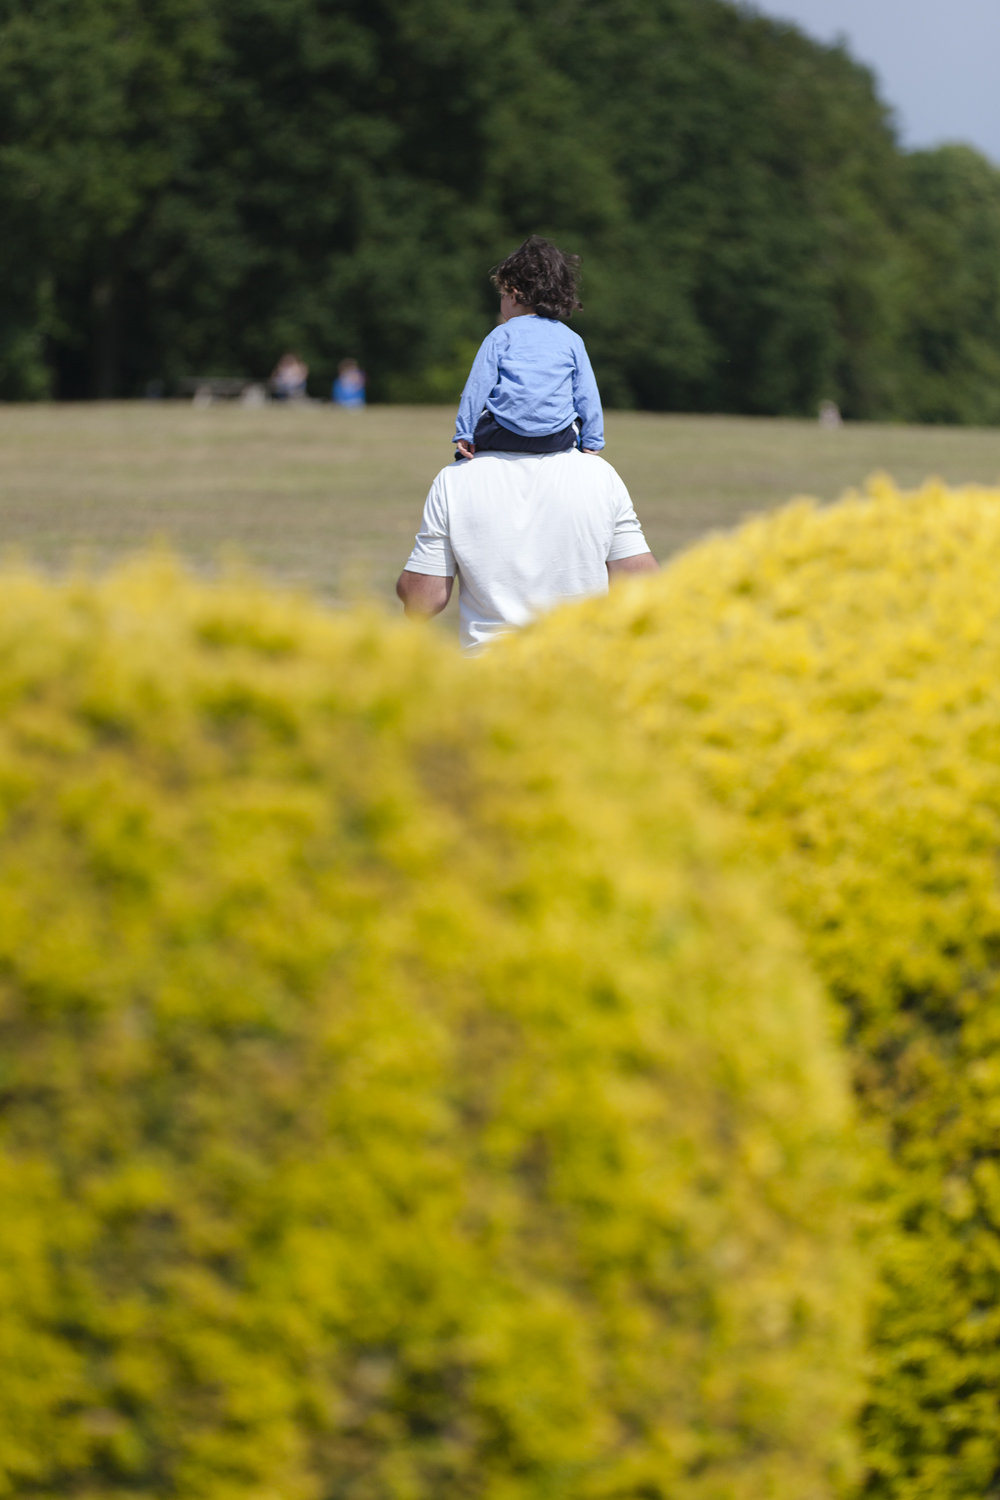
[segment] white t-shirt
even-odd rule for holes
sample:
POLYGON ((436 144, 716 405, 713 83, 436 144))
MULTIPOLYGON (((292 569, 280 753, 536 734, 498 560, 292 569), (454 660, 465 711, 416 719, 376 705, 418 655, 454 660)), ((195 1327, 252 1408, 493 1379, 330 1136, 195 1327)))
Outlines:
POLYGON ((527 623, 538 613, 562 601, 608 591, 607 562, 649 552, 626 487, 614 469, 602 458, 572 449, 563 453, 528 455, 488 451, 444 468, 434 481, 425 504, 422 525, 406 567, 411 572, 444 577, 459 575, 462 648, 473 651, 501 632, 527 623))

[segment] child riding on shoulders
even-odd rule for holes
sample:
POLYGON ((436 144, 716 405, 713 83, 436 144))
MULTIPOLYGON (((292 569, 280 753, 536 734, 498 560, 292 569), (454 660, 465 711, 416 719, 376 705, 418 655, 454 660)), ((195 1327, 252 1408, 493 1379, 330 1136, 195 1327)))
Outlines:
POLYGON ((533 234, 490 274, 501 297, 500 323, 481 344, 461 397, 455 434, 456 458, 468 459, 484 451, 539 454, 561 452, 579 446, 586 453, 598 453, 604 446, 602 406, 594 374, 582 339, 566 325, 573 312, 581 308, 578 298, 579 257, 563 253, 549 241, 533 234))

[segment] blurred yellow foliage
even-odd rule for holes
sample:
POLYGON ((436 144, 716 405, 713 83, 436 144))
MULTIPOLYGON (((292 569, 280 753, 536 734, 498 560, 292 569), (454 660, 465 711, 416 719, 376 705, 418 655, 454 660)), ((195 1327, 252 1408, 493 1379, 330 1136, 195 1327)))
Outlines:
POLYGON ((851 1476, 862 1301, 848 1091, 823 996, 726 818, 699 802, 686 775, 617 725, 585 670, 494 677, 421 632, 362 614, 336 616, 239 578, 198 584, 155 555, 98 583, 7 573, 0 591, 0 1194, 0 1493, 38 1497, 181 1496, 185 1500, 419 1500, 655 1496, 677 1500, 825 1500, 851 1476))
POLYGON ((1000 1133, 1000 489, 948 489, 936 481, 909 495, 879 478, 829 509, 804 500, 694 548, 658 577, 550 618, 505 653, 556 674, 586 662, 609 695, 609 708, 642 725, 672 764, 678 757, 719 800, 746 816, 759 846, 778 869, 785 899, 823 976, 845 1008, 858 1089, 870 1118, 881 1124, 892 1156, 892 1235, 885 1249, 871 1400, 865 1421, 867 1493, 904 1500, 992 1495, 1000 1472, 1000 1133))

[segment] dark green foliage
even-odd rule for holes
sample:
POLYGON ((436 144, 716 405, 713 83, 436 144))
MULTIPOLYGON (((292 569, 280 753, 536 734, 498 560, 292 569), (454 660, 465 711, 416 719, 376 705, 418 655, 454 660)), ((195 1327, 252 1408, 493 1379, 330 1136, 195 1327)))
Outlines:
POLYGON ((132 0, 42 0, 39 4, 8 0, 0 11, 0 199, 5 220, 0 252, 0 380, 7 396, 39 394, 49 387, 54 363, 67 390, 107 395, 132 388, 145 372, 150 353, 144 321, 148 304, 169 289, 169 269, 162 257, 163 232, 173 219, 183 218, 183 197, 200 174, 199 141, 213 112, 209 67, 218 54, 217 27, 202 0, 158 0, 148 8, 132 0), (53 358, 45 360, 43 341, 50 340, 53 358))
POLYGON ((908 160, 908 224, 915 267, 913 293, 907 299, 904 338, 909 364, 904 402, 907 413, 922 421, 971 421, 990 425, 1000 421, 1000 173, 969 147, 947 146, 933 152, 917 152, 908 160))
POLYGON ((566 62, 579 70, 582 97, 606 96, 613 123, 615 175, 626 192, 630 244, 613 261, 613 295, 595 309, 595 355, 616 374, 622 397, 652 408, 807 411, 824 392, 850 393, 870 382, 872 326, 856 329, 850 294, 853 280, 868 278, 886 250, 887 229, 872 209, 872 182, 893 172, 893 143, 867 75, 840 52, 820 50, 796 31, 714 4, 652 6, 627 2, 587 8, 583 38, 565 36, 566 62))
POLYGON ((528 232, 545 232, 584 256, 584 333, 609 404, 685 409, 802 413, 831 396, 852 416, 995 421, 999 173, 968 149, 903 157, 867 73, 844 53, 721 0, 498 0, 130 0, 0 0, 0 196, 5 222, 0 309, 0 387, 8 396, 139 393, 149 379, 218 371, 265 376, 282 348, 293 344, 310 360, 318 389, 348 352, 367 364, 376 397, 451 400, 494 313, 486 271, 528 232))

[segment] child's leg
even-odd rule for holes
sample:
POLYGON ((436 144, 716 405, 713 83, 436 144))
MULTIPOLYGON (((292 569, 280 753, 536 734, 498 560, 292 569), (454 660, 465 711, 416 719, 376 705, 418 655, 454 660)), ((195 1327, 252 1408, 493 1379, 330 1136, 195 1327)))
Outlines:
POLYGON ((475 452, 492 451, 540 454, 565 451, 577 445, 578 435, 574 424, 559 432, 534 436, 528 436, 516 433, 504 427, 487 411, 479 418, 474 434, 475 452))

